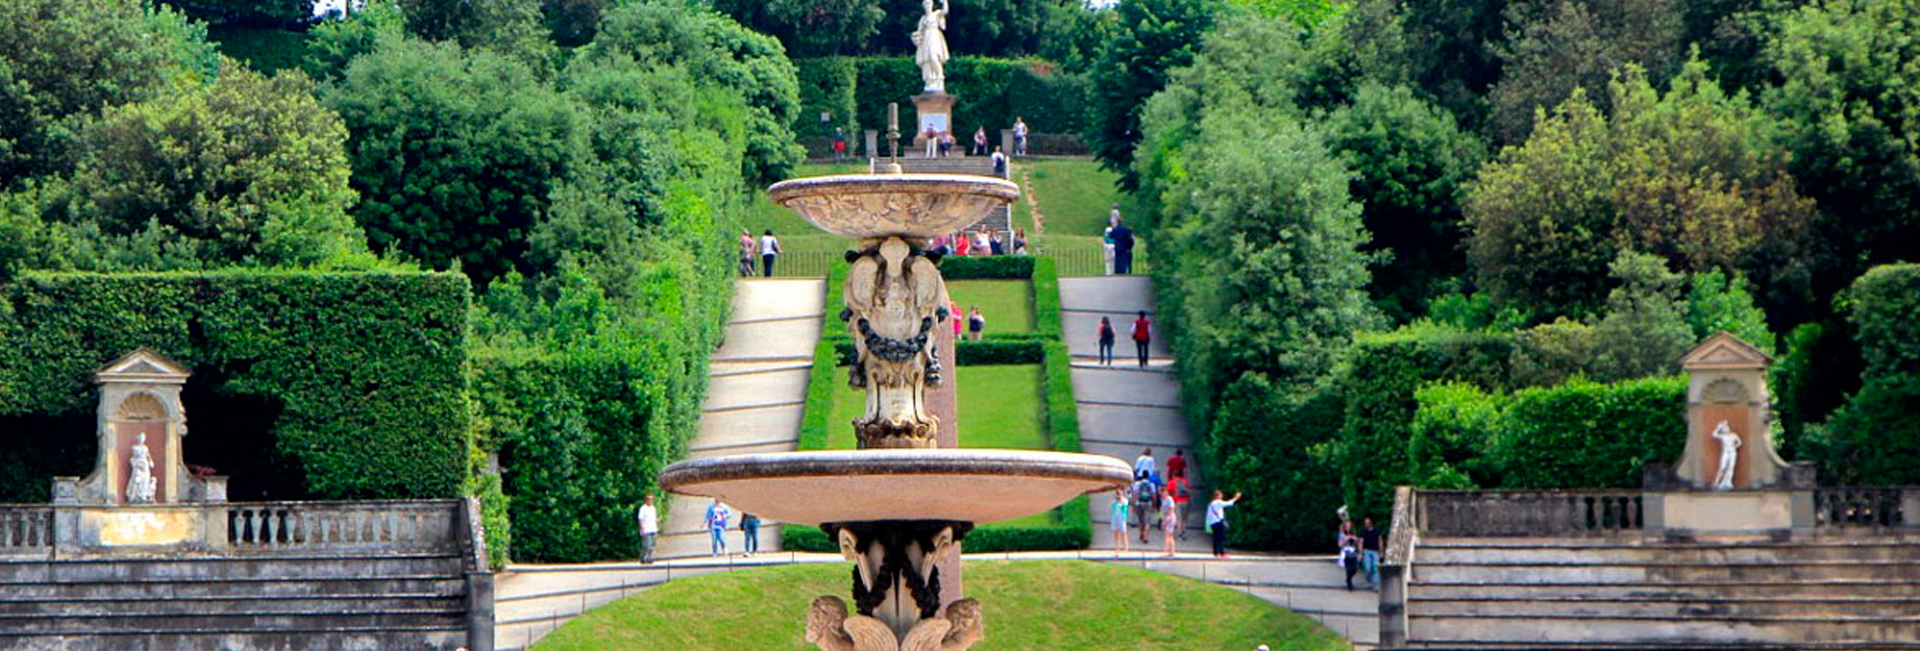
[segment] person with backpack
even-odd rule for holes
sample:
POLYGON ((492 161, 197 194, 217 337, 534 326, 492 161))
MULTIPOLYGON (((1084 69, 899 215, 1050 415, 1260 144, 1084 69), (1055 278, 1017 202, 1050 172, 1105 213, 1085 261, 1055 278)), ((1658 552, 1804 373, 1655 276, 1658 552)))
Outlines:
POLYGON ((1149 359, 1149 347, 1151 340, 1151 324, 1145 311, 1138 311, 1138 317, 1132 326, 1131 337, 1136 344, 1140 368, 1147 368, 1149 359))
POLYGON ((1099 361, 1102 365, 1111 366, 1112 362, 1112 353, 1115 340, 1115 333, 1108 317, 1102 316, 1098 328, 1099 361))
MULTIPOLYGON (((1170 534, 1183 541, 1185 536, 1184 523, 1184 511, 1190 501, 1190 482, 1183 473, 1169 477, 1167 487, 1174 513, 1169 520, 1173 523, 1174 531, 1170 534)), ((1171 467, 1171 458, 1168 463, 1171 467)))
POLYGON ((1158 490, 1150 478, 1142 473, 1133 485, 1131 493, 1133 501, 1132 508, 1137 513, 1140 543, 1144 544, 1148 542, 1147 533, 1150 529, 1156 506, 1158 502, 1158 490))

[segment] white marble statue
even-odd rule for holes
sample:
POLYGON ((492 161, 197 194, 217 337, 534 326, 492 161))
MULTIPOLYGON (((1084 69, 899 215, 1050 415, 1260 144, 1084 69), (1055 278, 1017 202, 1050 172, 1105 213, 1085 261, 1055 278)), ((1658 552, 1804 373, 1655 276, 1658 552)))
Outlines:
POLYGON ((153 503, 155 498, 156 486, 152 471, 154 464, 147 446, 145 434, 137 434, 136 442, 131 446, 129 463, 131 470, 126 492, 126 498, 129 503, 153 503))
POLYGON ((934 10, 934 0, 921 0, 925 11, 911 37, 916 47, 915 62, 921 68, 925 93, 944 93, 944 65, 951 55, 944 35, 945 19, 950 9, 948 0, 940 0, 940 9, 934 10))
POLYGON ((1719 443, 1721 452, 1718 469, 1712 487, 1716 490, 1727 490, 1732 489, 1739 448, 1743 445, 1737 434, 1731 431, 1727 422, 1723 420, 1716 427, 1710 435, 1719 443))

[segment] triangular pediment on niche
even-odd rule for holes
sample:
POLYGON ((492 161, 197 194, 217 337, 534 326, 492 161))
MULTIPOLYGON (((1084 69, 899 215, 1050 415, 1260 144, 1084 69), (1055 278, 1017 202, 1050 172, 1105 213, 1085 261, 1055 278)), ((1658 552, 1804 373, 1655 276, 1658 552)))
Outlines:
POLYGON ((1704 365, 1714 366, 1748 364, 1764 366, 1772 361, 1771 357, 1756 347, 1727 332, 1723 331, 1710 337, 1683 356, 1681 360, 1683 366, 1704 365))
POLYGON ((190 374, 188 369, 149 349, 140 348, 102 367, 97 374, 98 380, 103 383, 110 382, 154 382, 183 383, 190 374))

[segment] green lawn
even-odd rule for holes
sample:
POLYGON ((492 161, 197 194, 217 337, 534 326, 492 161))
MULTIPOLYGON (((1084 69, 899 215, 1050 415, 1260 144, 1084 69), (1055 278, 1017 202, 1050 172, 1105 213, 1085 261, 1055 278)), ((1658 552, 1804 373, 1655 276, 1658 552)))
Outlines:
POLYGON ((947 282, 950 297, 964 310, 969 311, 978 305, 987 321, 986 333, 1034 332, 1032 284, 1030 280, 957 280, 947 282))
MULTIPOLYGON (((976 561, 966 564, 963 591, 983 604, 986 639, 972 648, 978 651, 1111 651, 1118 649, 1165 651, 1243 651, 1265 643, 1275 650, 1326 651, 1350 648, 1336 634, 1305 617, 1228 588, 1128 567, 1082 561, 976 561)), ((847 563, 771 567, 679 579, 586 613, 534 645, 535 651, 734 651, 738 649, 812 651, 804 639, 804 624, 811 601, 821 595, 849 596, 847 563)))
MULTIPOLYGON (((852 240, 822 232, 790 210, 767 199, 763 190, 754 200, 748 212, 741 220, 741 225, 757 236, 770 227, 780 239, 783 250, 796 253, 814 251, 840 252, 852 247, 852 240)), ((862 162, 834 164, 802 164, 795 170, 795 177, 805 177, 866 172, 867 166, 862 162)))
POLYGON ((1037 160, 1020 163, 1030 175, 1033 188, 1046 221, 1048 235, 1074 235, 1099 237, 1106 225, 1109 210, 1120 198, 1115 186, 1116 174, 1100 169, 1097 162, 1090 160, 1037 160))
MULTIPOLYGON (((948 367, 950 373, 957 373, 961 446, 968 448, 1002 448, 1048 450, 1052 447, 1045 430, 1042 400, 1043 379, 1040 365, 948 367)), ((828 421, 828 449, 852 449, 856 445, 850 423, 864 413, 865 393, 846 387, 844 369, 835 376, 834 403, 828 421)), ((985 527, 1024 526, 1048 526, 1056 522, 1052 511, 1017 519, 984 524, 985 527)))

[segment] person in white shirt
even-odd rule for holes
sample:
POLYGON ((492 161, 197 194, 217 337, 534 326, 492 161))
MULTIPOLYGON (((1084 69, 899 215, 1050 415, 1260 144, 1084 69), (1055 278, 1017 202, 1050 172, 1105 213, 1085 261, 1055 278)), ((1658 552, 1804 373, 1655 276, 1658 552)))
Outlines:
POLYGON ((641 560, 642 564, 651 563, 658 529, 658 515, 653 496, 649 494, 644 497, 643 504, 639 507, 637 516, 639 531, 641 538, 641 560))
POLYGON ((781 251, 778 241, 774 236, 771 229, 766 229, 760 242, 760 250, 763 266, 763 277, 772 277, 776 257, 781 251))
POLYGON ((1133 467, 1133 472, 1136 478, 1149 477, 1157 473, 1157 463, 1152 455, 1151 448, 1146 448, 1141 455, 1135 461, 1133 467))

